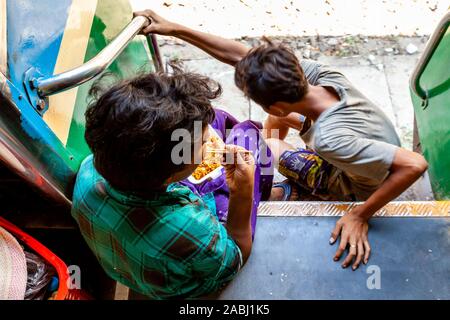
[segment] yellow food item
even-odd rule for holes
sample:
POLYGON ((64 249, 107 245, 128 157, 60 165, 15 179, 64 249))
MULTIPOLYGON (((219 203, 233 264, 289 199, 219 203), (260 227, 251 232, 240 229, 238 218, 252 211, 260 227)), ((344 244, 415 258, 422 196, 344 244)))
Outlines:
POLYGON ((203 160, 201 164, 195 170, 192 175, 196 180, 200 180, 208 174, 216 169, 221 165, 220 163, 221 153, 215 152, 211 152, 208 150, 215 149, 222 149, 224 145, 222 141, 216 136, 210 136, 204 147, 205 152, 203 160))
POLYGON ((200 180, 201 179, 205 176, 219 167, 220 167, 220 164, 218 163, 212 163, 210 164, 206 163, 203 161, 196 169, 192 175, 196 180, 200 180))

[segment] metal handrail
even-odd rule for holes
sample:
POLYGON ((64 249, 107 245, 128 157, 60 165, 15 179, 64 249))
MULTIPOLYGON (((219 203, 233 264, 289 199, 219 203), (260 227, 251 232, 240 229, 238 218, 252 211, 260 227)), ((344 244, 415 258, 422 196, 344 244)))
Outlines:
POLYGON ((429 96, 428 92, 423 89, 420 85, 420 78, 423 72, 427 66, 437 47, 439 43, 445 34, 450 23, 450 11, 448 11, 441 20, 438 25, 435 31, 430 38, 425 48, 423 53, 418 62, 416 67, 411 76, 410 81, 410 86, 415 94, 422 99, 422 106, 425 107, 427 106, 427 101, 429 96))
POLYGON ((103 72, 126 47, 129 43, 141 30, 141 29, 149 24, 148 18, 141 16, 136 16, 129 24, 99 53, 93 58, 82 65, 70 70, 53 76, 34 79, 31 82, 31 86, 37 90, 39 96, 44 97, 64 91, 82 84, 88 81, 103 72))

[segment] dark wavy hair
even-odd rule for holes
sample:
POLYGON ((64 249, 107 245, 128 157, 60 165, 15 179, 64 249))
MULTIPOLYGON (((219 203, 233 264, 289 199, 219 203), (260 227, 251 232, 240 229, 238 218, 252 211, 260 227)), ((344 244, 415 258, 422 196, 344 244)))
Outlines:
POLYGON ((160 72, 144 74, 112 85, 106 91, 102 90, 99 82, 92 87, 91 92, 96 98, 87 108, 85 138, 94 156, 94 165, 97 171, 115 188, 122 191, 137 193, 147 193, 151 190, 159 189, 170 176, 184 168, 184 164, 178 165, 174 164, 171 159, 171 150, 178 142, 170 140, 173 130, 181 128, 186 129, 193 134, 195 121, 201 121, 204 126, 214 120, 214 111, 211 105, 211 100, 217 98, 222 92, 219 84, 206 77, 194 73, 184 72, 178 65, 172 65, 173 72, 169 74, 160 72))
POLYGON ((272 43, 269 39, 263 38, 265 43, 250 50, 248 54, 235 65, 235 83, 244 93, 248 97, 266 109, 277 102, 283 102, 294 103, 299 101, 306 95, 308 88, 308 83, 303 71, 297 58, 291 49, 284 45, 272 43))

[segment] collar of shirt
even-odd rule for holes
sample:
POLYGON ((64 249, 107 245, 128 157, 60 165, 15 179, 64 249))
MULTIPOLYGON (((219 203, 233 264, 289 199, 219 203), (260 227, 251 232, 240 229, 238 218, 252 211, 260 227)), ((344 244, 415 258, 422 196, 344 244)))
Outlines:
POLYGON ((144 197, 132 193, 124 192, 115 189, 104 179, 105 189, 106 193, 111 197, 117 201, 125 205, 132 206, 153 206, 166 203, 176 199, 177 200, 184 199, 190 202, 192 201, 191 197, 192 193, 190 189, 177 183, 173 183, 168 186, 165 191, 156 191, 144 197))

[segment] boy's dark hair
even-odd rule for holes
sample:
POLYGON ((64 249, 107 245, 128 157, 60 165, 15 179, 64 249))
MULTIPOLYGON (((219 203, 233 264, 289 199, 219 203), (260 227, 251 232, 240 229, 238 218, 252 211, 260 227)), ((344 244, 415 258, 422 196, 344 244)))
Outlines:
POLYGON ((264 38, 265 43, 252 49, 245 57, 236 64, 235 69, 235 83, 244 93, 248 97, 266 109, 277 102, 283 102, 294 103, 299 101, 306 95, 308 88, 308 83, 303 71, 297 58, 293 52, 287 47, 281 44, 275 44, 268 39, 264 38))
MULTIPOLYGON (((111 87, 92 103, 88 107, 86 113, 86 127, 85 138, 94 156, 94 165, 98 172, 115 188, 122 191, 137 193, 147 193, 152 190, 161 188, 165 181, 175 173, 182 170, 184 165, 175 165, 171 159, 172 148, 179 142, 170 140, 173 130, 180 128, 188 129, 192 136, 194 129, 194 121, 201 121, 204 126, 214 120, 214 112, 210 100, 217 98, 221 93, 221 86, 206 77, 197 74, 183 72, 181 68, 172 64, 173 74, 150 73, 117 83, 111 87)), ((98 86, 94 85, 90 92, 98 92, 98 86)))

